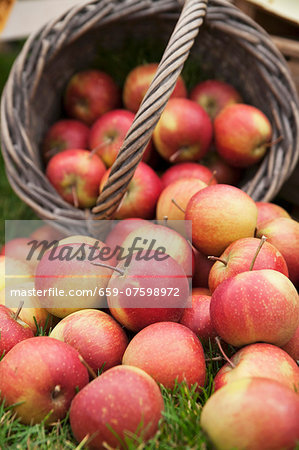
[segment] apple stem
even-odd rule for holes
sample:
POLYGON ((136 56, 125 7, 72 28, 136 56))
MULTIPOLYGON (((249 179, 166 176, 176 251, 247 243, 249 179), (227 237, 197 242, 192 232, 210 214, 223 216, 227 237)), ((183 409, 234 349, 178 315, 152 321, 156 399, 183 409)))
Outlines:
POLYGON ((75 207, 78 208, 79 206, 79 202, 76 189, 76 185, 72 185, 71 189, 72 191, 73 202, 75 207))
POLYGON ((185 214, 186 211, 179 205, 178 204, 175 199, 172 198, 171 200, 174 205, 182 212, 185 214))
POLYGON ((270 142, 265 144, 265 146, 266 148, 271 147, 271 146, 276 144, 283 140, 283 136, 281 134, 279 137, 274 140, 270 142))
POLYGON ((224 359, 223 356, 216 356, 218 357, 206 358, 205 360, 206 362, 215 361, 219 361, 224 359))
POLYGON ((54 147, 50 149, 44 154, 44 155, 46 159, 49 159, 61 150, 60 149, 59 147, 54 147))
POLYGON ((233 368, 237 367, 235 365, 228 357, 225 353, 222 347, 220 340, 221 339, 217 336, 215 339, 216 342, 219 349, 225 360, 229 363, 232 368, 233 368))
POLYGON ((15 314, 14 319, 17 320, 22 309, 24 304, 24 301, 21 301, 15 314))
POLYGON ((264 235, 262 235, 262 236, 259 243, 258 247, 254 256, 251 262, 249 269, 249 271, 252 271, 256 260, 259 253, 263 245, 267 239, 268 238, 264 235))
POLYGON ((215 179, 217 172, 215 169, 212 173, 212 175, 207 184, 209 187, 214 179, 215 179))
POLYGON ((222 263, 226 266, 227 266, 227 261, 225 261, 225 260, 218 257, 212 256, 207 256, 208 259, 214 261, 218 261, 222 263))
POLYGON ((89 156, 89 159, 91 159, 95 153, 96 154, 103 146, 108 145, 114 140, 110 138, 107 139, 105 139, 102 143, 95 147, 96 148, 91 149, 89 156))
POLYGON ((176 152, 169 157, 169 161, 172 162, 174 162, 180 154, 181 152, 181 150, 177 150, 176 152))
POLYGON ((82 364, 84 365, 88 372, 90 376, 94 379, 98 378, 97 377, 97 374, 95 372, 90 366, 84 359, 81 355, 79 355, 79 359, 82 364))
POLYGON ((61 387, 60 385, 56 385, 54 388, 54 390, 52 392, 52 399, 55 399, 60 395, 61 391, 61 387))
POLYGON ((163 216, 163 220, 165 225, 167 225, 168 221, 168 216, 163 216))
POLYGON ((100 263, 90 263, 93 265, 102 267, 110 269, 114 271, 116 271, 122 275, 126 274, 125 273, 122 269, 120 269, 117 267, 106 264, 100 263))

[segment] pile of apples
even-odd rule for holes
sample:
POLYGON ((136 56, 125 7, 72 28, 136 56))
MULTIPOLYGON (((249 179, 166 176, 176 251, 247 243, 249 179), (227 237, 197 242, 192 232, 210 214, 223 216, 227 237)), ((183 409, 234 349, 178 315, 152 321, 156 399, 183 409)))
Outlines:
MULTIPOLYGON (((214 376, 214 391, 201 410, 201 426, 216 449, 294 449, 299 439, 299 301, 297 289, 299 285, 299 225, 281 206, 264 202, 255 202, 242 190, 225 182, 219 183, 218 174, 197 162, 211 147, 212 135, 218 154, 217 165, 225 168, 223 177, 262 158, 271 137, 271 125, 260 110, 237 102, 241 99, 232 87, 212 80, 197 86, 187 99, 183 82, 180 78, 174 93, 181 94, 170 99, 155 129, 151 145, 171 165, 160 177, 147 162, 140 162, 115 218, 121 218, 101 241, 89 236, 66 236, 46 224, 28 236, 11 239, 2 249, 0 259, 0 351, 3 357, 0 363, 0 396, 24 424, 44 422, 48 425, 68 415, 75 439, 90 448, 127 448, 126 438, 136 433, 146 442, 157 432, 164 406, 159 383, 172 390, 178 381, 197 386, 199 392, 207 383, 207 366, 215 359, 224 363, 214 376), (44 240, 56 243, 28 261, 28 247, 44 240), (23 308, 8 308, 10 288, 20 289, 23 308), (134 247, 129 264, 117 257, 116 248, 129 252, 134 247), (212 101, 206 90, 217 88, 217 101, 212 101), (36 336, 41 330, 49 336, 36 336), (147 221, 156 216, 157 222, 147 221)), ((118 90, 110 78, 95 71, 79 73, 70 81, 65 94, 65 106, 71 119, 62 121, 51 128, 44 142, 47 176, 66 201, 83 208, 94 204, 147 87, 140 88, 138 81, 146 65, 129 74, 123 90, 124 103, 132 112, 114 109, 118 104, 118 90), (76 101, 81 92, 100 93, 95 103, 88 99, 76 101), (112 118, 129 118, 122 132, 117 132, 112 118), (129 94, 138 86, 139 100, 129 94), (71 143, 71 149, 62 149, 66 143, 71 143), (85 131, 85 142, 80 133, 79 128, 85 131), (109 103, 109 111, 101 106, 109 103)), ((147 158, 154 157, 150 148, 147 158)))
MULTIPOLYGON (((168 183, 181 177, 196 177, 207 183, 222 183, 236 185, 242 175, 243 169, 259 162, 271 145, 270 140, 272 131, 270 122, 263 112, 253 106, 243 103, 240 95, 231 84, 216 80, 208 80, 197 84, 188 92, 183 79, 180 75, 172 94, 154 130, 152 138, 145 149, 142 162, 138 167, 121 204, 114 218, 140 217, 146 219, 154 219, 156 204, 161 191, 168 183), (173 167, 173 170, 159 178, 162 168, 173 167)), ((79 208, 89 208, 93 207, 109 175, 110 169, 113 164, 142 101, 157 70, 157 62, 134 67, 128 74, 121 89, 107 73, 97 70, 87 70, 76 73, 69 81, 63 95, 64 117, 50 127, 43 140, 41 152, 46 168, 46 174, 50 182, 65 201, 79 208)))

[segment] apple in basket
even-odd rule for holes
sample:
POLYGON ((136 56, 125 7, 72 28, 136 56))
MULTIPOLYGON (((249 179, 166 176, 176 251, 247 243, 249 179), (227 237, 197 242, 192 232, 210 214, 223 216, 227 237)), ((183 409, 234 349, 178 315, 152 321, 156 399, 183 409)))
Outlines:
MULTIPOLYGON (((114 219, 137 218, 150 219, 154 219, 155 213, 156 203, 161 192, 162 186, 160 179, 154 170, 149 166, 146 163, 140 162, 136 169, 136 170, 118 207, 114 215, 114 219)), ((110 169, 108 169, 103 176, 100 186, 100 191, 102 191, 110 173, 110 169)))
POLYGON ((219 184, 237 185, 241 178, 242 174, 242 169, 235 167, 233 167, 226 162, 223 158, 221 158, 219 154, 213 151, 207 153, 207 155, 205 159, 205 163, 211 172, 213 172, 219 184))
POLYGON ((120 103, 120 94, 119 89, 114 81, 107 73, 97 70, 85 70, 74 74, 67 84, 64 96, 64 105, 67 115, 70 117, 81 121, 88 125, 90 125, 99 117, 106 112, 118 107, 120 103))
POLYGON ((100 182, 105 172, 105 166, 101 159, 96 155, 87 150, 79 149, 70 149, 59 153, 52 157, 49 162, 46 169, 46 175, 53 186, 65 201, 79 208, 89 208, 95 205, 97 199, 100 182))
POLYGON ((212 80, 207 80, 197 84, 190 92, 190 99, 196 102, 205 109, 205 110, 213 121, 223 108, 229 105, 243 102, 240 95, 233 86, 225 82, 211 79, 212 80))
POLYGON ((154 144, 157 150, 164 159, 171 162, 196 161, 203 157, 207 152, 210 146, 212 138, 212 124, 208 115, 201 106, 191 100, 183 98, 174 98, 169 100, 153 132, 153 138, 154 144))
MULTIPOLYGON (((122 109, 118 109, 107 112, 97 119, 91 128, 89 136, 89 148, 101 158, 107 167, 111 167, 116 158, 119 151, 124 141, 126 135, 134 119, 135 115, 130 111, 122 109)), ((152 148, 152 143, 150 139, 143 155, 143 160, 145 161, 149 158, 152 148)))
POLYGON ((209 185, 213 184, 217 184, 217 177, 213 176, 213 172, 207 167, 201 164, 194 162, 186 162, 180 163, 174 165, 170 167, 165 171, 161 177, 161 180, 164 188, 173 182, 179 179, 184 178, 196 178, 200 180, 209 185))
MULTIPOLYGON (((148 89, 150 84, 153 79, 158 67, 158 63, 150 63, 148 64, 140 65, 131 70, 127 76, 124 84, 123 93, 123 103, 127 109, 136 113, 138 110, 142 100, 148 89)), ((187 92, 183 78, 179 76, 176 83, 174 90, 170 98, 179 97, 187 98, 187 92)))
POLYGON ((88 144, 89 128, 83 123, 77 120, 66 119, 62 119, 54 123, 48 130, 44 138, 42 146, 42 152, 45 162, 48 162, 51 157, 60 152, 67 149, 73 149, 77 148, 88 149, 88 144))
POLYGON ((215 119, 214 124, 214 136, 216 149, 220 156, 231 165, 237 167, 248 167, 258 162, 265 154, 267 149, 270 145, 270 141, 272 133, 272 129, 271 124, 266 116, 262 111, 255 107, 250 105, 240 103, 228 106, 221 111, 215 119))

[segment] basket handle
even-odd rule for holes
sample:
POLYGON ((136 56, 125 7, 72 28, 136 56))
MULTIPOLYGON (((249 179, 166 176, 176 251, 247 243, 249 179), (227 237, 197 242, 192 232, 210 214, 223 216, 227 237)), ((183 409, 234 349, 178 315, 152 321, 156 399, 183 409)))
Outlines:
POLYGON ((152 133, 171 94, 192 46, 205 17, 208 0, 186 0, 179 19, 171 36, 155 75, 126 136, 123 144, 111 169, 110 175, 102 191, 97 200, 97 204, 92 210, 95 219, 108 219, 112 217, 122 199, 138 165, 142 158, 145 149, 151 137, 152 133))

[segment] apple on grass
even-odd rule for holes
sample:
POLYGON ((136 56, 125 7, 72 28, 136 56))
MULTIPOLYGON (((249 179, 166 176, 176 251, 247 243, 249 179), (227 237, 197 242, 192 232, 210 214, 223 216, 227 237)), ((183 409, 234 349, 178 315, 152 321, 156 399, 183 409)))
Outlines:
POLYGON ((258 162, 265 154, 271 138, 272 130, 271 124, 268 119, 262 111, 253 106, 245 104, 233 104, 223 109, 216 117, 214 123, 214 132, 215 144, 217 151, 226 162, 233 166, 242 168, 250 166, 258 162))
POLYGON ((121 363, 123 355, 128 343, 127 337, 124 331, 118 323, 109 315, 101 311, 93 309, 85 309, 73 313, 61 320, 54 328, 51 332, 50 337, 63 341, 74 347, 81 355, 93 371, 97 372, 101 370, 106 370, 121 363))
MULTIPOLYGON (((98 240, 98 249, 93 244, 94 239, 87 237, 84 241, 81 237, 77 243, 74 237, 70 237, 60 242, 58 246, 45 252, 37 266, 35 278, 35 288, 44 292, 44 296, 40 298, 41 306, 48 310, 52 314, 61 318, 75 311, 86 308, 99 308, 103 306, 103 301, 106 295, 101 295, 101 290, 105 289, 112 274, 113 270, 106 267, 99 267, 92 264, 92 261, 103 261, 101 250, 108 247, 102 242, 98 240)), ((105 264, 109 264, 109 255, 105 257, 105 264)))
POLYGON ((206 188, 207 184, 196 178, 182 178, 173 182, 163 189, 158 199, 156 210, 156 217, 160 222, 167 218, 170 227, 173 228, 183 235, 185 234, 185 225, 184 221, 185 217, 185 210, 191 197, 200 190, 206 188))
MULTIPOLYGON (((111 167, 114 162, 123 143, 127 133, 134 120, 135 115, 130 111, 122 109, 118 109, 107 112, 97 119, 91 128, 89 136, 89 148, 101 158, 107 167, 111 167)), ((152 141, 150 140, 143 154, 143 160, 148 161, 152 149, 152 141)))
POLYGON ((201 164, 194 162, 185 162, 176 164, 170 167, 165 171, 161 177, 161 181, 164 189, 170 184, 182 178, 196 178, 200 180, 209 185, 217 184, 218 179, 214 176, 212 171, 207 167, 201 164))
POLYGON ((212 120, 227 106, 233 104, 242 102, 242 99, 240 95, 233 86, 225 82, 218 80, 210 79, 197 84, 190 93, 190 99, 198 103, 209 115, 212 120))
POLYGON ((15 260, 18 260, 25 264, 29 266, 29 267, 33 274, 34 272, 38 261, 34 258, 28 258, 30 252, 31 246, 30 242, 32 241, 32 238, 22 237, 17 237, 8 241, 2 246, 0 255, 4 255, 8 258, 15 260))
POLYGON ((273 245, 268 242, 264 242, 260 239, 256 238, 244 238, 235 241, 229 245, 216 261, 212 267, 209 274, 209 289, 213 293, 217 286, 227 279, 239 273, 251 270, 271 269, 279 271, 288 277, 288 268, 285 260, 281 254, 273 245))
POLYGON ((130 330, 136 332, 155 322, 169 321, 178 322, 183 313, 184 309, 188 304, 189 292, 189 285, 188 280, 182 267, 170 256, 157 251, 149 251, 145 250, 132 254, 132 258, 127 266, 127 260, 119 262, 108 284, 107 294, 108 304, 110 311, 116 320, 130 330))
POLYGON ((205 188, 195 194, 190 200, 186 209, 185 220, 192 220, 192 244, 201 252, 207 255, 219 256, 229 244, 240 238, 253 237, 255 231, 257 216, 257 208, 254 201, 243 191, 233 186, 216 184, 205 188))
POLYGON ((24 282, 28 282, 34 280, 34 272, 32 268, 28 263, 18 259, 3 255, 0 255, 0 290, 5 288, 9 288, 24 282))
POLYGON ((65 232, 64 232, 59 229, 55 228, 55 226, 50 225, 46 224, 39 227, 31 233, 30 237, 31 239, 32 240, 37 239, 35 240, 41 241, 45 240, 50 242, 54 240, 59 240, 65 237, 66 236, 65 232))
POLYGON ((278 347, 271 344, 263 343, 256 343, 244 347, 236 353, 230 359, 231 363, 226 363, 217 373, 214 379, 214 387, 216 391, 227 384, 240 379, 248 377, 256 377, 269 378, 281 383, 293 390, 298 391, 299 387, 299 368, 293 359, 285 351, 278 347))
MULTIPOLYGON (((162 189, 161 181, 155 171, 145 163, 140 162, 127 188, 127 190, 118 207, 114 215, 114 219, 138 218, 147 219, 153 219, 155 215, 155 210, 157 201, 162 189)), ((110 168, 105 173, 100 184, 100 192, 102 191, 107 180, 110 174, 110 168)))
POLYGON ((54 123, 48 130, 44 138, 42 146, 42 151, 45 162, 48 162, 51 157, 60 152, 64 150, 77 148, 88 149, 88 145, 89 129, 85 124, 77 120, 66 119, 62 119, 54 123))
POLYGON ((77 394, 72 402, 70 410, 70 422, 72 431, 77 441, 81 442, 85 437, 89 449, 120 448, 126 448, 126 436, 132 440, 136 434, 136 444, 140 443, 140 438, 144 442, 154 436, 158 429, 158 424, 161 418, 164 407, 163 399, 158 386, 152 378, 145 372, 135 367, 125 366, 115 366, 91 382, 77 394))
POLYGON ((196 383, 200 386, 204 386, 205 382, 206 370, 205 359, 202 346, 196 335, 188 328, 178 323, 166 322, 160 322, 148 326, 135 335, 128 345, 123 357, 123 364, 135 366, 145 371, 154 378, 156 382, 163 384, 167 389, 174 389, 176 382, 180 382, 185 381, 189 387, 196 383))
POLYGON ((285 209, 278 205, 273 203, 267 202, 256 202, 256 205, 258 209, 257 226, 257 228, 260 228, 262 224, 274 219, 281 217, 283 217, 291 219, 291 217, 285 209))
POLYGON ((0 357, 7 354, 17 343, 34 336, 33 332, 27 323, 23 322, 17 314, 12 311, 12 310, 1 304, 0 307, 0 357))
POLYGON ((257 231, 257 236, 265 235, 268 241, 276 247, 282 254, 288 266, 289 276, 290 280, 297 286, 299 286, 299 259, 298 255, 299 241, 299 223, 292 219, 285 217, 279 217, 262 224, 257 231))
MULTIPOLYGON (((127 76, 124 83, 123 92, 123 102, 126 108, 127 109, 135 113, 137 112, 144 97, 153 79, 158 67, 158 63, 150 63, 141 65, 140 65, 131 70, 127 76)), ((171 94, 171 98, 178 97, 187 97, 187 92, 183 78, 179 76, 176 83, 173 93, 171 94)))
POLYGON ((203 157, 207 152, 210 146, 212 139, 212 124, 208 115, 200 105, 188 99, 180 98, 175 98, 169 100, 153 132, 153 138, 154 144, 157 150, 164 159, 171 162, 196 161, 203 157))
POLYGON ((70 149, 59 153, 50 159, 46 169, 46 175, 50 182, 65 201, 79 208, 88 208, 94 206, 97 199, 100 182, 105 172, 105 166, 101 159, 96 155, 86 150, 78 149, 70 149))
POLYGON ((211 441, 214 447, 218 450, 245 449, 265 450, 282 449, 294 449, 299 439, 299 396, 289 388, 272 379, 254 377, 241 379, 228 384, 220 389, 210 397, 202 409, 200 425, 211 441))
POLYGON ((44 421, 46 425, 53 423, 64 418, 77 391, 83 388, 89 381, 88 373, 80 358, 79 354, 74 348, 67 344, 46 336, 27 339, 16 344, 0 362, 0 383, 1 401, 5 400, 5 406, 10 406, 23 424, 35 424, 44 421))
POLYGON ((212 294, 210 312, 212 323, 218 335, 226 342, 234 346, 241 346, 261 341, 279 346, 285 345, 292 337, 295 332, 299 322, 299 301, 298 294, 294 286, 288 278, 280 272, 268 269, 243 272, 223 281, 212 294))
POLYGON ((64 96, 64 104, 66 112, 69 117, 79 120, 90 126, 98 117, 99 117, 106 112, 114 109, 118 107, 120 103, 120 94, 119 89, 113 79, 107 73, 97 70, 83 70, 73 75, 67 85, 64 96))
POLYGON ((196 290, 192 290, 192 303, 191 308, 186 308, 184 311, 180 321, 181 324, 186 326, 194 332, 200 340, 203 345, 208 345, 217 335, 217 334, 212 324, 210 314, 210 309, 211 295, 204 293, 196 293, 196 290))

